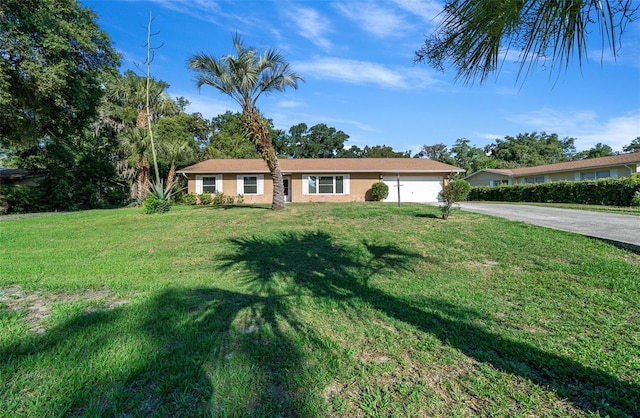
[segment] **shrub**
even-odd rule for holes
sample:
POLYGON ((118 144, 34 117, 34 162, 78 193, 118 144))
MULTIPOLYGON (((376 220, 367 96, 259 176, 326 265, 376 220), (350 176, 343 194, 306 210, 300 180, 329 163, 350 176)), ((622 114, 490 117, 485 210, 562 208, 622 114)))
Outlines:
POLYGON ((201 205, 208 205, 212 203, 213 202, 213 198, 211 194, 206 193, 204 194, 200 194, 197 196, 199 201, 201 205))
POLYGON ((381 201, 387 198, 389 193, 389 188, 387 184, 381 181, 374 183, 373 184, 371 190, 371 194, 374 200, 377 201, 381 201))
POLYGON ((195 193, 188 193, 181 196, 181 202, 187 205, 196 205, 198 197, 195 193))
POLYGON ((634 206, 640 206, 640 191, 637 191, 634 195, 634 196, 631 203, 634 206))
POLYGON ((466 180, 452 180, 442 188, 444 189, 440 192, 439 196, 443 201, 443 205, 440 206, 442 215, 442 219, 448 219, 453 206, 455 203, 466 200, 471 190, 471 186, 466 180))
POLYGON ((43 210, 44 206, 42 205, 43 195, 41 191, 38 187, 28 186, 4 186, 0 192, 4 197, 6 208, 6 213, 18 213, 37 212, 43 210))
POLYGON ((235 203, 244 203, 244 197, 241 193, 237 197, 225 195, 219 192, 212 195, 210 194, 205 194, 197 195, 200 204, 205 205, 223 206, 224 205, 232 205, 235 203))
POLYGON ((161 179, 158 183, 150 182, 149 187, 149 195, 143 202, 143 207, 146 214, 159 213, 165 213, 169 211, 171 206, 170 199, 175 193, 174 183, 169 184, 165 187, 161 179))
POLYGON ((614 179, 611 178, 593 181, 568 181, 550 182, 539 184, 521 184, 509 186, 500 186, 496 187, 482 186, 472 188, 470 195, 470 200, 524 202, 547 202, 626 206, 631 205, 636 192, 640 190, 640 181, 633 178, 624 178, 614 179))
POLYGON ((167 200, 162 200, 158 198, 155 194, 149 194, 149 196, 143 201, 142 206, 146 214, 163 213, 168 211, 170 209, 163 203, 167 200))

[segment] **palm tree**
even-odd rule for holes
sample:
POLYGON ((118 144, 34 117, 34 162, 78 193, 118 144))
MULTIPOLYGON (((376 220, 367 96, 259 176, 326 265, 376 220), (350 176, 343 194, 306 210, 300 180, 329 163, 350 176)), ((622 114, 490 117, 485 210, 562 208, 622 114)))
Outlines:
POLYGON ((637 16, 640 5, 628 0, 575 0, 571 1, 549 0, 446 0, 440 24, 433 34, 428 37, 420 50, 416 51, 416 62, 425 61, 443 71, 445 63, 449 62, 466 82, 472 82, 478 79, 483 83, 491 73, 498 71, 509 50, 514 49, 519 52, 520 73, 530 71, 539 60, 550 60, 550 66, 562 69, 576 55, 580 66, 587 53, 587 37, 593 32, 600 33, 603 56, 607 48, 615 59, 618 47, 617 39, 624 33, 626 25, 634 21, 637 16))
MULTIPOLYGON (((107 94, 108 99, 113 102, 119 104, 125 108, 134 108, 137 112, 136 126, 139 128, 146 128, 148 122, 146 105, 147 93, 147 79, 137 75, 132 70, 127 70, 123 76, 113 81, 108 85, 107 94)), ((171 116, 179 113, 179 109, 176 104, 165 91, 170 85, 163 81, 150 80, 149 87, 149 111, 151 114, 151 119, 154 123, 162 116, 171 116)))
POLYGON ((195 151, 192 138, 187 138, 173 137, 175 138, 164 139, 161 143, 161 150, 169 162, 170 166, 166 182, 166 186, 169 187, 174 184, 176 173, 176 164, 182 160, 187 160, 193 158, 195 154, 195 151))
POLYGON ((106 87, 105 102, 102 108, 104 110, 103 123, 114 124, 120 120, 112 115, 117 114, 121 117, 127 117, 116 126, 118 138, 122 148, 134 170, 131 185, 131 197, 142 201, 147 195, 150 176, 150 166, 149 155, 151 148, 151 142, 149 137, 148 124, 149 118, 154 125, 161 117, 179 114, 179 109, 177 105, 165 91, 170 85, 163 81, 149 80, 149 95, 148 111, 151 117, 147 118, 147 78, 136 75, 133 71, 127 70, 123 76, 119 76, 109 81, 106 87), (135 116, 135 124, 132 120, 135 116))
POLYGON ((135 170, 132 174, 130 196, 133 199, 137 199, 140 203, 147 197, 148 191, 148 185, 150 177, 150 165, 149 161, 150 143, 149 137, 145 129, 135 127, 131 127, 124 130, 118 138, 122 149, 129 157, 129 165, 135 165, 135 170))
POLYGON ((273 181, 273 193, 272 210, 280 210, 285 208, 285 200, 281 169, 274 149, 267 123, 259 112, 256 106, 257 99, 264 93, 275 91, 283 91, 290 86, 297 90, 298 80, 303 81, 301 76, 291 71, 290 66, 279 52, 273 49, 268 49, 261 56, 255 48, 245 47, 239 35, 235 33, 233 40, 236 56, 231 55, 216 57, 202 53, 192 56, 188 61, 189 68, 197 72, 197 82, 198 88, 208 85, 231 97, 241 106, 243 115, 243 131, 267 164, 273 181))

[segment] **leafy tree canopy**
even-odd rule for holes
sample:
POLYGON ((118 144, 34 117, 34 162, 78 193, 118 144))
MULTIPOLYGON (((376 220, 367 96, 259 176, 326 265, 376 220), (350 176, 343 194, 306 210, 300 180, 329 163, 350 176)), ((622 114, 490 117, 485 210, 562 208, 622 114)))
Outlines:
POLYGON ((371 147, 367 146, 363 149, 362 156, 364 158, 411 158, 411 152, 409 151, 402 152, 394 151, 391 146, 381 145, 383 146, 377 145, 371 147))
POLYGON ((109 37, 97 26, 95 14, 74 0, 3 0, 0 4, 0 147, 31 147, 45 137, 61 137, 79 134, 94 116, 102 94, 101 86, 105 73, 115 73, 119 62, 119 56, 112 47, 109 37))
POLYGON ((636 137, 635 139, 630 142, 631 143, 623 147, 623 152, 628 153, 640 152, 640 137, 636 137))
MULTIPOLYGON (((205 148, 205 154, 206 158, 262 158, 254 146, 247 138, 246 133, 243 129, 244 117, 243 113, 227 111, 223 114, 214 117, 211 122, 211 136, 205 148)), ((276 152, 285 141, 283 140, 284 132, 274 128, 272 119, 263 118, 273 142, 276 152)))
POLYGON ((289 129, 289 135, 283 136, 284 143, 277 147, 282 155, 292 158, 333 158, 338 156, 344 147, 344 143, 349 137, 347 134, 325 124, 318 124, 308 128, 305 123, 301 123, 293 126, 289 129))
POLYGON ((611 146, 602 143, 598 143, 588 150, 577 153, 574 157, 575 160, 580 160, 585 159, 602 157, 615 155, 611 146))
POLYGON ((214 117, 211 122, 211 136, 208 144, 204 151, 207 158, 261 158, 254 145, 248 140, 243 130, 243 113, 227 111, 226 113, 214 117))
POLYGON ((357 146, 356 145, 352 145, 351 147, 347 149, 343 149, 338 152, 336 156, 339 158, 362 158, 363 156, 363 150, 361 149, 357 146))
POLYGON ((433 33, 427 37, 421 49, 416 52, 416 62, 425 61, 443 71, 445 64, 450 64, 456 69, 458 77, 468 82, 485 81, 489 75, 498 71, 508 51, 513 49, 519 52, 520 74, 529 72, 539 61, 550 61, 550 67, 562 68, 567 66, 572 58, 576 57, 580 66, 587 55, 587 38, 595 33, 600 35, 603 52, 607 48, 615 58, 618 51, 618 40, 624 32, 626 25, 637 18, 639 3, 627 0, 583 0, 569 1, 547 0, 447 0, 443 8, 441 23, 433 33))
POLYGON ((443 163, 455 165, 456 163, 452 153, 444 143, 438 143, 433 145, 423 145, 420 152, 413 157, 416 158, 426 158, 437 161, 443 162, 443 163))
POLYGON ((465 176, 481 169, 492 168, 497 168, 498 164, 495 159, 487 155, 483 149, 470 144, 469 140, 465 138, 459 138, 451 148, 451 152, 454 154, 455 165, 466 170, 465 176))
POLYGON ((548 134, 544 132, 540 133, 532 132, 534 133, 527 133, 519 134, 514 137, 505 135, 504 139, 496 139, 495 143, 489 145, 485 147, 485 153, 490 156, 499 161, 501 168, 507 168, 524 167, 556 163, 571 160, 576 151, 574 138, 569 138, 559 139, 557 134, 548 134))

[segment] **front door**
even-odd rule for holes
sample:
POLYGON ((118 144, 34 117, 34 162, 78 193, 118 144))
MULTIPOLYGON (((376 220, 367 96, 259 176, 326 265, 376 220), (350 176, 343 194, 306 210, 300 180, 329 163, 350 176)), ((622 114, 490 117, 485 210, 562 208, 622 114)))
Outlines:
POLYGON ((291 179, 290 177, 283 177, 284 192, 285 202, 291 202, 291 191, 290 187, 291 179))

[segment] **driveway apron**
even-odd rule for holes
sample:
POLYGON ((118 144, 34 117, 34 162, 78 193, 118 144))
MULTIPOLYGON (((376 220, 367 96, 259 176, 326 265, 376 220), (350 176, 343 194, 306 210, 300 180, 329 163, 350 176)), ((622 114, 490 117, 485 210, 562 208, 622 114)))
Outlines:
POLYGON ((570 209, 553 208, 537 206, 503 204, 464 202, 460 204, 462 210, 495 216, 560 230, 572 232, 607 241, 619 246, 640 252, 640 216, 625 215, 570 209))

